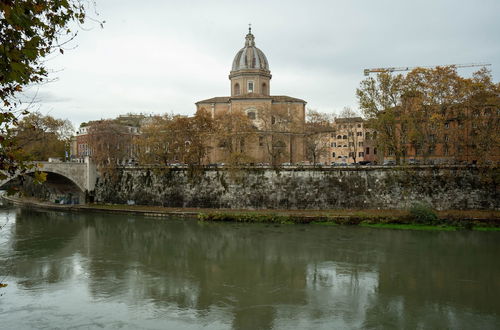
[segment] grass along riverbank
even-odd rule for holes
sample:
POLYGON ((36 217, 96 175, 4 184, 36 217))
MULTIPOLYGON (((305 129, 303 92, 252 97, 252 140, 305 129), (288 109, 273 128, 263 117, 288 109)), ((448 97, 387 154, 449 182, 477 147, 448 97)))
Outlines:
POLYGON ((338 225, 356 225, 375 228, 414 230, 439 230, 444 231, 463 230, 500 231, 500 219, 498 212, 478 211, 447 211, 437 212, 433 211, 435 216, 428 219, 419 218, 412 211, 396 210, 340 210, 310 211, 306 214, 301 210, 289 210, 272 213, 263 213, 259 210, 255 211, 237 212, 229 210, 198 214, 198 220, 208 222, 266 223, 283 224, 308 224, 333 226, 338 225))
POLYGON ((468 229, 484 231, 500 231, 500 211, 482 210, 455 210, 433 211, 436 216, 431 223, 424 221, 417 221, 408 210, 310 210, 267 210, 216 209, 196 208, 181 208, 139 205, 103 204, 60 205, 33 198, 22 198, 10 196, 3 196, 6 200, 18 205, 38 208, 80 212, 81 211, 89 211, 111 213, 124 213, 160 217, 176 216, 197 217, 199 221, 208 222, 266 223, 283 224, 345 225, 356 225, 377 228, 416 230, 457 230, 468 229))

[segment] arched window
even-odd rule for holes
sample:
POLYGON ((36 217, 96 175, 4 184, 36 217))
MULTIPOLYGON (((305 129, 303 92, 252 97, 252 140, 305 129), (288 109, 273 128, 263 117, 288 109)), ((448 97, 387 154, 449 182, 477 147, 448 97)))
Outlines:
POLYGON ((337 139, 342 139, 342 137, 343 136, 339 135, 338 134, 337 139))
POLYGON ((266 83, 262 83, 262 86, 261 93, 265 95, 269 94, 267 92, 267 87, 266 83))
POLYGON ((256 118, 256 113, 254 111, 251 111, 247 112, 247 117, 252 120, 255 120, 256 118))
POLYGON ((240 86, 237 82, 234 86, 234 95, 240 95, 240 86))
POLYGON ((343 135, 343 139, 347 139, 347 135, 343 135))

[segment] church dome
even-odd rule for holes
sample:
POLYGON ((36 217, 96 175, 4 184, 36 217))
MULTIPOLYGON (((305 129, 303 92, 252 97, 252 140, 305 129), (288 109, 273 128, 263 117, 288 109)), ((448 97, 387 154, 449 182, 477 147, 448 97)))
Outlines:
POLYGON ((233 61, 232 67, 232 71, 237 71, 242 70, 253 69, 269 71, 269 67, 267 59, 263 52, 255 46, 254 36, 249 28, 249 32, 246 36, 245 41, 245 47, 238 51, 233 61))

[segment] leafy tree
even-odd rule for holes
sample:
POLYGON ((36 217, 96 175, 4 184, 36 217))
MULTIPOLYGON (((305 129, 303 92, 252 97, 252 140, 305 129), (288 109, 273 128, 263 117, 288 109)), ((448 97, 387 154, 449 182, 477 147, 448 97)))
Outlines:
POLYGON ((0 180, 19 171, 24 171, 31 166, 23 161, 23 154, 21 148, 16 142, 13 127, 17 124, 19 115, 27 113, 21 110, 22 105, 18 95, 26 86, 43 82, 47 77, 48 73, 44 60, 47 55, 57 50, 63 53, 61 46, 76 35, 68 27, 72 20, 82 24, 85 19, 85 2, 78 0, 2 0, 0 4, 0 134, 0 180))
MULTIPOLYGON (((500 83, 492 83, 491 74, 487 69, 483 69, 476 72, 470 80, 469 95, 467 99, 466 105, 469 110, 469 135, 471 139, 471 155, 480 162, 485 162, 495 158, 499 161, 498 156, 500 145, 500 83)), ((457 136, 455 138, 456 141, 464 140, 457 136)))
POLYGON ((286 107, 282 106, 283 107, 276 108, 262 107, 257 109, 257 118, 256 125, 259 131, 260 143, 264 145, 269 161, 273 165, 278 165, 282 162, 290 161, 290 156, 291 156, 289 148, 294 142, 293 140, 294 136, 303 136, 304 128, 301 124, 286 107))
POLYGON ((137 133, 135 131, 131 131, 131 127, 123 124, 116 120, 102 120, 89 123, 87 140, 90 150, 92 159, 97 166, 103 171, 113 171, 116 166, 124 162, 133 158, 135 149, 134 143, 134 139, 137 133))
POLYGON ((356 92, 360 107, 368 121, 369 126, 378 132, 377 141, 378 149, 385 153, 394 153, 398 162, 402 152, 400 145, 399 139, 401 135, 397 132, 398 128, 397 121, 397 108, 401 103, 401 99, 404 92, 404 77, 402 74, 394 75, 387 73, 380 73, 376 78, 370 77, 362 81, 356 92))
POLYGON ((64 157, 67 146, 74 131, 72 124, 69 120, 56 119, 50 116, 45 116, 37 112, 33 112, 21 119, 14 130, 17 144, 24 152, 25 156, 25 160, 45 160, 51 157, 64 157))
POLYGON ((172 116, 168 115, 162 116, 155 116, 146 124, 141 129, 141 134, 138 138, 139 154, 139 161, 143 164, 159 164, 166 165, 173 160, 174 156, 171 148, 172 142, 175 137, 175 132, 172 131, 170 127, 172 116))
POLYGON ((195 115, 191 120, 190 127, 191 131, 190 135, 191 135, 189 147, 189 151, 188 164, 202 164, 209 152, 210 146, 208 142, 213 133, 215 128, 214 122, 209 113, 205 111, 198 111, 195 115))
POLYGON ((165 165, 180 162, 190 164, 202 164, 207 154, 209 147, 209 138, 213 131, 213 121, 208 113, 204 111, 200 111, 194 117, 190 117, 175 115, 170 115, 156 116, 141 128, 141 134, 137 139, 137 144, 139 147, 139 159, 141 163, 148 164, 160 164, 165 165))
POLYGON ((376 78, 370 77, 362 81, 357 91, 360 107, 369 120, 369 124, 378 132, 377 145, 386 154, 394 155, 398 163, 410 154, 425 158, 440 155, 457 160, 484 162, 495 158, 499 150, 499 124, 498 109, 500 105, 500 84, 492 83, 491 74, 487 69, 478 70, 471 78, 461 77, 454 66, 429 69, 417 68, 405 75, 393 75, 386 73, 379 74, 376 78))
POLYGON ((252 162, 255 160, 249 155, 248 147, 256 136, 256 127, 250 118, 244 113, 240 111, 236 111, 231 113, 222 113, 215 116, 213 123, 213 134, 214 144, 221 156, 223 161, 228 164, 234 166, 252 162))
POLYGON ((315 110, 308 109, 306 116, 305 133, 304 138, 307 160, 315 164, 317 163, 319 159, 327 154, 329 146, 329 133, 334 130, 332 128, 332 123, 329 115, 315 110))

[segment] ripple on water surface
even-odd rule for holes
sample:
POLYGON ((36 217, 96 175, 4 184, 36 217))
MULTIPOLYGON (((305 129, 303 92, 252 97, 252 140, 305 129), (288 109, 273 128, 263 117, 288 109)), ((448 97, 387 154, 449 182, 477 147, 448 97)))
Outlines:
POLYGON ((499 233, 461 232, 421 232, 335 226, 329 227, 306 225, 267 226, 260 224, 207 224, 190 220, 156 219, 115 215, 47 212, 17 209, 0 209, 0 223, 7 223, 0 232, 0 261, 11 267, 0 267, 0 275, 8 284, 0 298, 0 317, 3 327, 11 329, 49 328, 103 328, 198 329, 337 329, 376 328, 390 329, 411 328, 495 329, 499 324, 500 266, 496 259, 500 253, 499 233))

